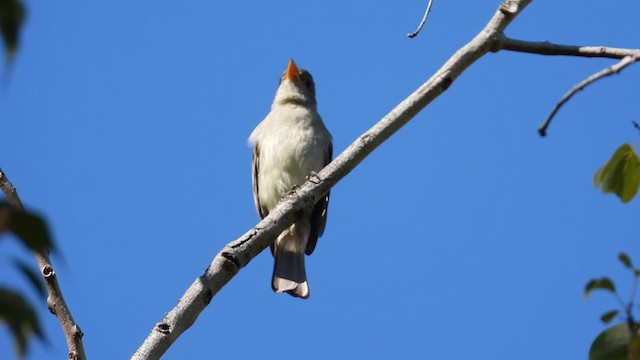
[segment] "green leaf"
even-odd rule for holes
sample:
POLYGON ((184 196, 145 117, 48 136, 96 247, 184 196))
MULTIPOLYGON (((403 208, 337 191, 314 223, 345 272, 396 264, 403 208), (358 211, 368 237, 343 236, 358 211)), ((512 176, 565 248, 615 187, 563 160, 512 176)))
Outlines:
POLYGON ((618 259, 622 262, 624 266, 630 269, 634 270, 632 262, 630 258, 626 253, 622 252, 618 255, 618 259))
MULTIPOLYGON (((589 353, 589 360, 627 360, 627 353, 630 348, 631 336, 628 324, 625 322, 612 326, 600 333, 592 343, 589 353)), ((637 336, 633 338, 637 339, 637 336)))
POLYGON ((13 259, 13 263, 20 272, 24 275, 35 290, 42 299, 46 299, 47 295, 47 291, 42 278, 40 274, 27 264, 17 259, 13 259))
POLYGON ((594 177, 593 184, 596 188, 601 185, 603 186, 603 191, 607 191, 604 189, 610 189, 613 185, 609 182, 604 182, 608 180, 611 181, 610 174, 611 172, 621 160, 626 152, 628 151, 629 144, 625 143, 616 150, 614 154, 609 161, 602 166, 596 173, 594 177))
POLYGON ((619 311, 617 310, 612 310, 605 313, 601 316, 601 320, 606 324, 608 324, 614 318, 618 315, 619 311))
POLYGON ((613 293, 616 292, 614 284, 612 280, 606 277, 602 277, 604 278, 590 280, 585 287, 584 295, 587 299, 594 290, 607 290, 613 293))
POLYGON ((596 173, 594 177, 593 183, 596 188, 600 187, 604 193, 614 193, 624 202, 628 202, 635 197, 640 186, 640 159, 631 145, 626 143, 619 147, 609 161, 600 168, 596 173))
POLYGON ((2 35, 7 53, 7 58, 11 60, 19 44, 19 34, 26 12, 22 2, 18 0, 0 0, 0 31, 2 35))
POLYGON ((33 335, 43 340, 46 338, 41 330, 37 316, 31 305, 18 293, 4 288, 0 288, 0 318, 1 322, 6 323, 13 337, 17 353, 19 357, 23 357, 27 352, 29 338, 33 335))
POLYGON ((44 253, 54 248, 51 240, 47 226, 42 218, 29 212, 21 211, 15 209, 5 202, 0 202, 0 234, 5 231, 13 232, 16 236, 20 238, 25 245, 32 250, 44 253))

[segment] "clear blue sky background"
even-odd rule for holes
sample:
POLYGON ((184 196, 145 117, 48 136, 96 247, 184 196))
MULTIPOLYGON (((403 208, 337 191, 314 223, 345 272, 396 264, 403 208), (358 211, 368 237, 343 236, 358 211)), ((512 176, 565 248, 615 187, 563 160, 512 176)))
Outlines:
MULTIPOLYGON (((269 110, 279 77, 291 57, 316 78, 320 111, 333 135, 336 155, 408 95, 488 22, 500 1, 435 2, 429 22, 418 39, 405 38, 421 19, 426 0, 360 2, 258 1, 180 3, 165 1, 54 2, 28 1, 29 15, 11 78, 0 90, 0 165, 9 175, 27 206, 45 215, 66 261, 55 258, 64 294, 85 335, 85 347, 91 359, 127 359, 222 247, 257 223, 251 189, 251 152, 245 139, 269 110)), ((580 92, 560 113, 544 140, 535 131, 562 94, 585 77, 615 62, 611 60, 539 56, 503 52, 487 55, 461 76, 454 85, 333 189, 327 230, 307 264, 312 296, 306 301, 271 293, 272 256, 265 251, 238 274, 167 353, 165 359, 233 358, 238 359, 277 358, 584 359, 593 338, 604 328, 598 316, 616 305, 612 298, 600 293, 585 301, 581 292, 588 278, 611 275, 626 296, 631 279, 615 258, 624 249, 640 264, 638 241, 639 198, 627 205, 592 188, 592 176, 621 143, 638 141, 630 120, 640 120, 638 65, 580 92)), ((640 2, 628 0, 617 3, 615 12, 596 1, 534 1, 507 31, 511 37, 563 43, 639 47, 640 2)), ((23 289, 38 306, 51 345, 34 344, 29 359, 63 359, 67 352, 59 325, 7 262, 13 256, 33 260, 15 241, 1 241, 1 282, 23 289)), ((11 356, 9 335, 0 329, 0 357, 11 356)))

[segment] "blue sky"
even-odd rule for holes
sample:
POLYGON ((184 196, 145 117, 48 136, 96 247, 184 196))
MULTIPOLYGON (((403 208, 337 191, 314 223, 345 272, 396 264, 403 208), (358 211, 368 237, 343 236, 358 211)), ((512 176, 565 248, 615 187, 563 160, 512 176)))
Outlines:
MULTIPOLYGON (((29 208, 45 215, 65 259, 56 259, 62 289, 85 336, 85 348, 91 359, 127 359, 225 243, 237 238, 258 221, 251 193, 251 152, 245 139, 268 112, 280 75, 290 58, 311 71, 316 80, 319 109, 334 138, 336 155, 430 76, 451 54, 475 35, 494 13, 500 1, 436 2, 426 28, 415 40, 405 38, 420 21, 426 1, 360 1, 344 2, 196 2, 185 5, 169 1, 60 3, 28 1, 29 15, 9 83, 0 88, 0 162, 29 208)), ((307 302, 271 292, 272 255, 265 251, 239 273, 165 355, 165 359, 232 358, 432 358, 517 359, 585 358, 592 339, 604 328, 598 316, 616 305, 612 298, 600 293, 585 301, 581 293, 588 278, 611 275, 627 295, 631 280, 615 257, 624 250, 640 263, 637 230, 639 199, 627 205, 592 188, 592 176, 622 142, 637 143, 638 134, 630 124, 640 116, 637 88, 640 67, 634 66, 583 91, 560 111, 545 140, 535 131, 558 99, 574 84, 615 61, 599 59, 550 57, 502 52, 487 55, 461 76, 450 88, 333 189, 327 229, 306 265, 312 294, 307 302)), ((637 18, 640 3, 627 0, 619 4, 625 11, 604 11, 601 2, 533 2, 507 30, 511 37, 562 43, 639 47, 637 18)), ((59 325, 38 302, 51 346, 33 345, 30 359, 65 358, 67 349, 59 325)), ((30 291, 6 261, 12 256, 32 260, 14 241, 0 241, 1 282, 30 291)), ((0 351, 9 355, 10 337, 0 329, 0 351)))

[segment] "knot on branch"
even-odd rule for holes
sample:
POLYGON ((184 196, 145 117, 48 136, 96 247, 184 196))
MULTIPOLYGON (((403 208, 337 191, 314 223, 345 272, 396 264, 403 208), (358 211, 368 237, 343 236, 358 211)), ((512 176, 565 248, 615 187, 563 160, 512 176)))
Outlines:
POLYGON ((156 330, 161 333, 166 335, 171 333, 169 324, 163 322, 156 324, 156 330))
POLYGON ((56 305, 51 296, 50 294, 47 298, 47 307, 51 314, 56 315, 56 308, 55 310, 56 305))
POLYGON ((240 269, 241 268, 240 263, 236 257, 235 256, 235 255, 229 252, 224 251, 219 254, 223 257, 223 258, 227 260, 231 263, 238 269, 240 269))
POLYGON ((51 278, 51 277, 55 276, 56 273, 54 267, 48 264, 42 268, 42 273, 44 278, 47 279, 51 278))
POLYGON ((518 5, 516 1, 512 0, 507 0, 500 5, 500 11, 508 15, 513 15, 517 13, 518 11, 518 5))
POLYGON ((211 301, 214 295, 212 290, 208 288, 207 288, 203 295, 204 297, 204 303, 208 305, 211 301))
POLYGON ((319 184, 323 181, 315 171, 312 171, 308 177, 307 178, 308 181, 314 184, 319 184))
POLYGON ((453 82, 453 80, 451 77, 447 76, 443 78, 442 79, 442 85, 443 91, 445 91, 450 87, 453 82))
POLYGON ((81 339, 84 335, 79 326, 77 324, 73 326, 72 330, 72 334, 75 339, 81 339))
POLYGON ((359 137, 359 141, 365 145, 369 143, 373 140, 373 136, 368 132, 359 137))

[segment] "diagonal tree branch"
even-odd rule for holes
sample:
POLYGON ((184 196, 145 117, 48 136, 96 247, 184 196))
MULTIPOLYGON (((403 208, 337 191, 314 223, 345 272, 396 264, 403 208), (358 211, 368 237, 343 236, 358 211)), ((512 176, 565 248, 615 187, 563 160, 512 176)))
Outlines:
POLYGON ((567 92, 555 106, 544 122, 539 128, 538 131, 541 136, 546 136, 548 128, 552 120, 561 107, 573 97, 577 93, 582 90, 587 86, 605 77, 618 73, 627 66, 640 60, 640 57, 626 56, 619 62, 592 75, 582 81, 567 92))
MULTIPOLYGON (((48 253, 42 253, 34 252, 40 271, 44 278, 48 293, 47 301, 49 310, 56 316, 61 325, 63 331, 65 335, 69 351, 68 355, 68 359, 73 360, 86 360, 82 339, 83 334, 79 327, 75 322, 69 309, 65 301, 57 280, 56 272, 50 260, 48 253)), ((24 208, 15 188, 0 167, 0 186, 9 204, 17 210, 24 211, 24 208)))
POLYGON ((532 0, 508 0, 503 3, 486 26, 474 39, 459 50, 425 83, 421 86, 370 129, 362 135, 331 163, 284 199, 257 225, 238 239, 228 244, 216 255, 211 264, 200 277, 195 280, 176 305, 152 330, 141 346, 133 355, 131 359, 158 359, 184 331, 189 328, 215 295, 226 283, 274 240, 278 234, 291 224, 303 212, 310 211, 318 199, 354 168, 369 154, 403 126, 435 98, 448 89, 455 79, 472 64, 496 46, 499 36, 512 20, 529 4, 532 0))

